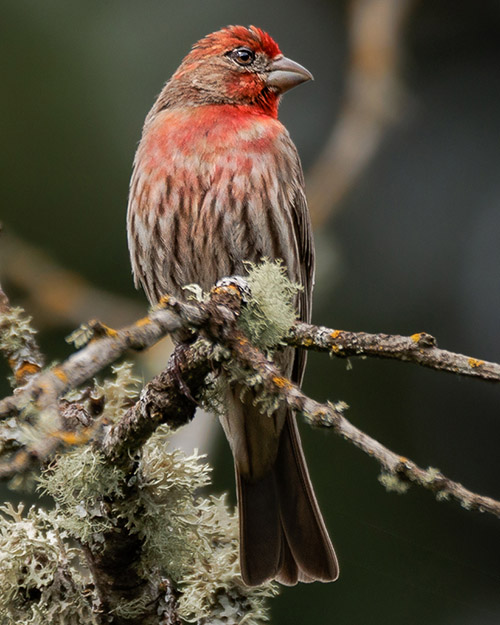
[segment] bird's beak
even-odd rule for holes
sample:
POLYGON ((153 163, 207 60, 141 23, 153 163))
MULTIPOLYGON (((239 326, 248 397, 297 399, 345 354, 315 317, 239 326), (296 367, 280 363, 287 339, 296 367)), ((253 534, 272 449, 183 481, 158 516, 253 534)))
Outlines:
POLYGON ((305 68, 299 64, 285 57, 281 57, 272 61, 268 68, 268 72, 265 80, 267 86, 275 90, 280 93, 282 93, 302 83, 313 79, 312 74, 305 68))

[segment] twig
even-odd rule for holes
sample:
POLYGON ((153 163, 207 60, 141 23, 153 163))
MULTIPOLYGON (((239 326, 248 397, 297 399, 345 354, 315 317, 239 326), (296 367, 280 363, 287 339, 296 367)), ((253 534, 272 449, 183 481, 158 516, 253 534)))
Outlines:
MULTIPOLYGON (((64 362, 34 377, 19 394, 0 400, 0 419, 19 413, 29 402, 35 402, 37 410, 43 410, 54 404, 58 397, 70 389, 75 388, 115 361, 129 349, 143 349, 157 342, 167 334, 191 326, 200 326, 208 314, 196 306, 179 303, 172 297, 168 309, 155 310, 151 314, 120 330, 105 329, 104 336, 93 339, 82 349, 71 356, 64 362)), ((92 323, 91 330, 95 327, 101 332, 102 324, 92 323)))
POLYGON ((406 362, 412 362, 430 368, 449 372, 460 375, 480 378, 487 381, 500 382, 500 365, 468 356, 439 349, 434 337, 424 332, 420 332, 409 336, 364 333, 339 330, 297 322, 290 330, 286 342, 291 345, 317 351, 326 352, 336 357, 368 356, 380 358, 394 359, 406 362))
MULTIPOLYGON (((273 363, 267 359, 241 335, 235 334, 230 344, 233 357, 250 370, 258 372, 264 392, 271 393, 296 411, 301 413, 310 424, 318 427, 331 428, 338 434, 355 445, 380 463, 384 472, 400 480, 414 483, 434 492, 438 500, 454 499, 467 509, 490 513, 500 518, 500 502, 473 492, 444 476, 435 468, 422 469, 412 461, 393 452, 349 422, 343 414, 347 406, 342 402, 322 404, 308 397, 297 387, 283 377, 273 363)), ((404 486, 385 481, 393 490, 404 491, 404 486)), ((245 383, 244 377, 240 382, 245 383)))

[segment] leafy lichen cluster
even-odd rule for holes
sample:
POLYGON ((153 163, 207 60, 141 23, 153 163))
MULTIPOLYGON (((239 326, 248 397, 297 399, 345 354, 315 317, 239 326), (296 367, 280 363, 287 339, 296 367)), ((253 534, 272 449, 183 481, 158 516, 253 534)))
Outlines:
MULTIPOLYGON (((296 319, 296 296, 302 287, 291 282, 281 261, 264 260, 258 264, 247 262, 248 274, 245 279, 250 289, 240 314, 239 325, 242 331, 252 344, 270 355, 281 349, 289 349, 283 340, 296 319)), ((231 360, 226 350, 221 356, 223 367, 222 374, 207 378, 202 398, 206 409, 217 414, 224 414, 226 410, 228 393, 239 393, 241 398, 256 404, 263 413, 271 414, 279 407, 281 400, 279 393, 264 389, 262 376, 257 372, 244 366, 236 360, 231 360)))
POLYGON ((185 621, 196 622, 205 619, 207 623, 239 623, 245 617, 245 624, 254 625, 267 619, 263 600, 276 591, 271 583, 259 589, 249 588, 242 583, 239 570, 238 539, 238 523, 236 515, 228 509, 224 494, 220 497, 197 495, 198 490, 210 484, 210 467, 196 454, 187 457, 179 450, 168 451, 168 429, 162 426, 143 449, 139 475, 143 520, 141 524, 144 541, 142 566, 145 573, 155 563, 181 590, 178 605, 178 613, 185 621))
POLYGON ((399 476, 393 473, 386 471, 382 471, 378 477, 379 482, 383 485, 388 492, 393 492, 399 494, 404 494, 410 489, 411 483, 407 481, 402 480, 399 476))
POLYGON ((82 567, 81 553, 78 549, 68 546, 65 534, 59 530, 57 518, 52 514, 40 509, 32 508, 23 516, 23 506, 15 508, 8 504, 0 508, 0 585, 2 596, 0 603, 0 624, 5 625, 15 623, 19 625, 51 625, 55 623, 63 623, 69 625, 95 624, 82 567))
POLYGON ((36 346, 35 337, 36 333, 31 324, 31 318, 19 307, 8 308, 0 313, 0 350, 7 358, 15 375, 8 379, 12 387, 17 386, 18 382, 23 379, 25 375, 38 371, 41 363, 41 357, 36 346))
MULTIPOLYGON (((225 497, 205 496, 200 491, 210 484, 210 468, 197 453, 189 456, 178 450, 169 450, 170 431, 162 425, 142 448, 133 474, 110 464, 94 445, 76 447, 55 459, 39 478, 39 487, 54 498, 57 507, 51 512, 33 509, 23 518, 20 511, 5 508, 0 533, 3 541, 0 558, 10 563, 8 567, 1 566, 0 581, 6 605, 0 623, 41 624, 57 622, 79 625, 94 623, 91 608, 99 602, 83 553, 75 544, 88 545, 95 549, 106 540, 106 533, 119 525, 140 538, 141 552, 135 567, 145 580, 168 578, 178 591, 177 610, 180 617, 189 622, 256 624, 266 619, 264 599, 275 592, 273 585, 251 590, 241 582, 239 570, 237 517, 227 506, 225 497)), ((137 383, 128 364, 115 368, 115 379, 96 387, 96 392, 105 398, 105 417, 113 421, 121 416, 137 393, 137 383)), ((115 613, 128 617, 140 615, 147 601, 140 597, 116 606, 115 613)))
POLYGON ((13 307, 4 312, 0 316, 0 350, 13 353, 24 350, 26 343, 32 340, 36 333, 31 324, 31 318, 27 316, 23 309, 17 307, 13 307))
POLYGON ((248 263, 248 275, 246 279, 250 288, 251 296, 242 311, 240 318, 240 324, 244 332, 255 346, 265 350, 272 349, 281 343, 284 337, 296 319, 296 296, 301 287, 291 282, 282 263, 265 260, 259 264, 248 263))

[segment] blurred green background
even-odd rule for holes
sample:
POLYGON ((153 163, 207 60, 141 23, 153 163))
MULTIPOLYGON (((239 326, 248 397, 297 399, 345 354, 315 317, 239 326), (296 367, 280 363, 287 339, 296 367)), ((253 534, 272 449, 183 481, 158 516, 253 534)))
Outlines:
MULTIPOLYGON (((130 298, 146 308, 145 297, 133 290, 125 238, 125 214, 131 163, 144 118, 161 87, 196 39, 229 23, 255 24, 271 32, 286 54, 312 71, 316 80, 286 95, 279 114, 298 146, 307 173, 342 113, 349 76, 349 45, 353 11, 375 3, 331 0, 254 0, 250 2, 188 0, 184 2, 116 0, 3 0, 0 7, 0 56, 2 60, 0 111, 1 154, 0 217, 5 231, 43 249, 66 268, 105 291, 130 298)), ((314 318, 317 323, 345 329, 407 334, 423 330, 437 336, 440 347, 500 362, 500 2, 492 0, 412 1, 398 30, 396 90, 386 95, 397 103, 375 150, 361 172, 317 227, 318 271, 314 318)), ((387 493, 378 482, 376 463, 334 435, 302 428, 305 448, 321 505, 341 561, 341 578, 335 585, 304 585, 284 590, 271 606, 274 625, 297 623, 444 625, 497 625, 500 621, 500 520, 436 501, 429 493, 413 488, 405 497, 387 493)), ((500 435, 499 390, 495 386, 399 363, 370 360, 344 362, 313 354, 303 387, 316 399, 344 399, 351 407, 347 417, 390 448, 424 466, 433 465, 473 490, 500 499, 498 439, 500 435)), ((71 353, 63 338, 75 324, 50 323, 36 307, 29 309, 42 329, 40 340, 50 360, 71 353)), ((234 488, 230 456, 222 440, 216 464, 216 488, 234 488)), ((15 303, 29 302, 29 296, 6 277, 4 284, 15 303)))

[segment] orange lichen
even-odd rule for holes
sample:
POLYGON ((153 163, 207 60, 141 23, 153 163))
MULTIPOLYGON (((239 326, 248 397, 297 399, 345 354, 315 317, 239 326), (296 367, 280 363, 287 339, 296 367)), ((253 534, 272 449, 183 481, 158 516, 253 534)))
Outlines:
POLYGON ((227 292, 228 290, 232 290, 232 291, 237 294, 241 294, 239 288, 235 285, 231 284, 227 284, 222 286, 214 287, 211 292, 215 294, 218 294, 227 292))
POLYGON ((68 383, 68 378, 65 372, 59 367, 54 367, 52 371, 55 376, 64 383, 68 383))
POLYGON ((469 366, 472 368, 477 368, 484 364, 484 361, 472 358, 469 358, 468 361, 469 366))
POLYGON ((24 361, 19 368, 17 368, 15 372, 15 376, 18 381, 25 378, 26 376, 34 374, 40 372, 40 367, 35 364, 30 362, 24 361))
POLYGON ((414 334, 410 337, 413 342, 418 343, 420 343, 419 342, 425 334, 425 332, 419 332, 414 334))
POLYGON ((110 327, 98 320, 93 320, 89 323, 89 327, 93 334, 92 338, 90 342, 97 340, 103 337, 108 337, 115 338, 118 334, 117 330, 110 327))
POLYGON ((330 337, 335 340, 336 339, 341 335, 341 331, 339 330, 334 330, 334 331, 330 333, 330 337))
POLYGON ((169 305, 170 300, 170 296, 167 294, 165 295, 164 295, 159 299, 158 306, 163 307, 165 307, 169 305))
POLYGON ((151 323, 151 319, 150 321, 149 317, 144 317, 135 322, 135 325, 138 327, 142 327, 147 325, 151 323))
POLYGON ((89 441, 91 432, 90 429, 87 429, 82 432, 77 432, 57 431, 51 434, 55 438, 56 438, 69 445, 79 445, 87 443, 89 441))
POLYGON ((278 388, 283 389, 288 389, 292 388, 292 385, 290 381, 283 377, 279 376, 275 376, 272 378, 274 383, 278 388))

